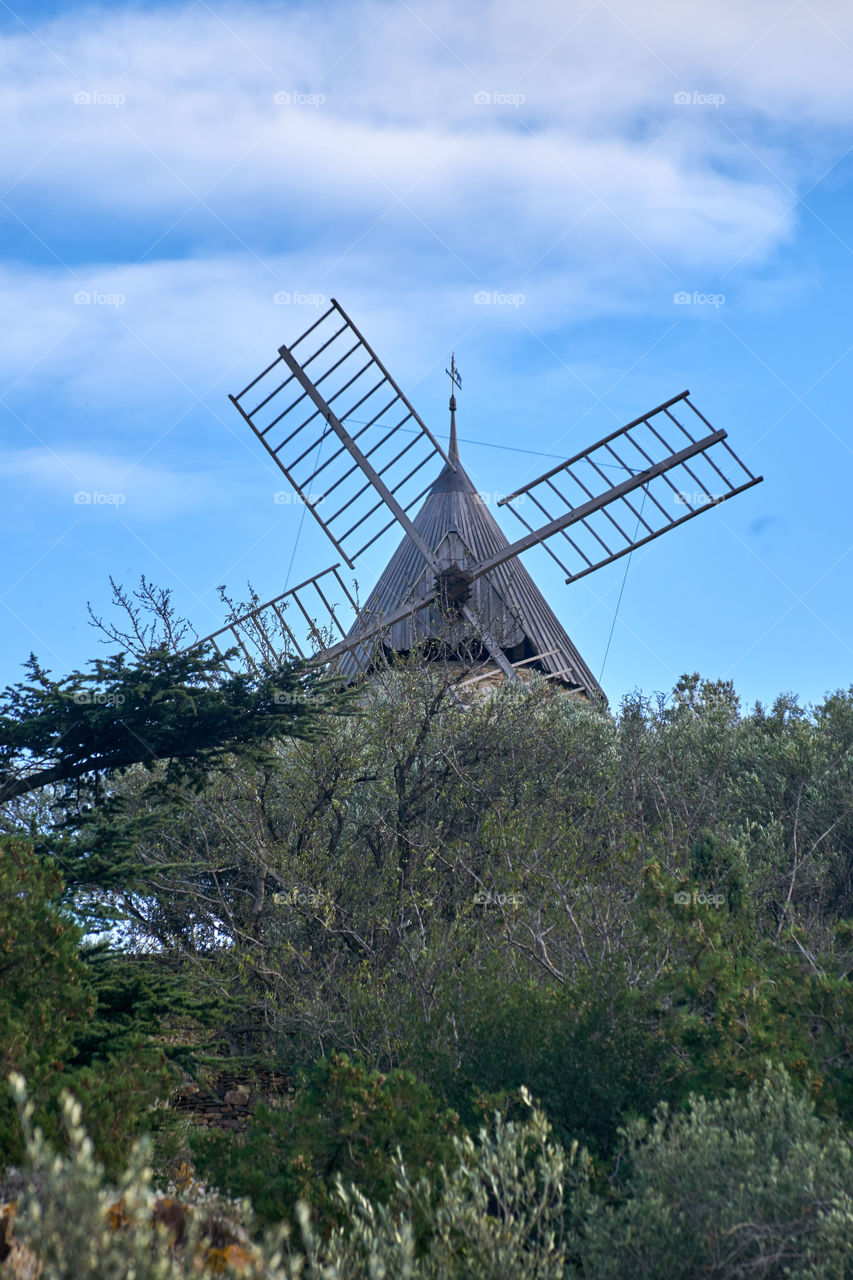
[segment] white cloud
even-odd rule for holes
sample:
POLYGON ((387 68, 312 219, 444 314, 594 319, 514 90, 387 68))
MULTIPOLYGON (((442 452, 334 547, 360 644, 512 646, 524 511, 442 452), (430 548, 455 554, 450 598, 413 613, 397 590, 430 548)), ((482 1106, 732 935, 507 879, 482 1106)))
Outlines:
POLYGON ((737 263, 724 292, 748 291, 797 231, 796 192, 833 153, 853 102, 853 11, 827 0, 782 11, 768 0, 728 0, 689 13, 671 0, 648 8, 636 0, 518 7, 504 0, 455 11, 443 0, 417 5, 336 4, 319 10, 193 7, 72 11, 28 34, 0 35, 3 112, 26 126, 9 132, 0 167, 9 205, 74 268, 69 272, 32 245, 38 266, 19 258, 0 271, 7 332, 0 350, 0 374, 14 410, 30 418, 51 394, 102 427, 104 415, 121 410, 111 429, 119 438, 143 428, 150 443, 200 398, 226 430, 240 430, 225 400, 318 314, 308 305, 275 305, 279 291, 339 296, 404 384, 421 379, 457 336, 478 327, 477 342, 514 324, 539 335, 598 317, 636 312, 669 324, 676 288, 716 291, 716 279, 737 263), (524 309, 473 303, 482 291, 524 296, 524 309), (672 101, 678 92, 725 95, 725 104, 672 101), (326 96, 321 104, 274 102, 275 93, 326 96), (78 92, 126 101, 74 103, 78 92), (798 127, 809 127, 809 147, 799 144, 798 127))
POLYGON ((6 491, 5 507, 10 507, 17 501, 35 504, 44 512, 47 503, 69 520, 116 513, 134 521, 161 521, 199 511, 213 512, 234 499, 234 479, 210 468, 182 471, 125 456, 118 456, 76 448, 26 447, 0 450, 0 471, 6 491))
POLYGON ((478 5, 461 13, 436 0, 421 6, 334 5, 319 22, 315 11, 242 8, 216 15, 205 5, 181 11, 88 10, 86 24, 73 12, 40 29, 44 46, 23 35, 0 40, 5 110, 28 126, 10 137, 0 164, 13 209, 49 197, 109 234, 109 218, 120 217, 136 229, 141 252, 179 216, 190 234, 228 233, 194 201, 198 195, 263 257, 296 238, 319 246, 324 267, 329 246, 344 248, 377 217, 388 238, 447 244, 476 274, 482 262, 510 261, 519 271, 571 224, 576 224, 549 264, 554 269, 596 249, 641 262, 650 249, 670 261, 725 263, 760 239, 762 256, 790 232, 789 196, 782 184, 812 171, 812 150, 789 154, 765 133, 768 119, 831 127, 848 124, 853 103, 853 18, 841 5, 795 6, 783 15, 770 3, 737 4, 734 0, 688 14, 672 2, 647 7, 630 0, 590 7, 541 4, 519 12, 507 3, 478 5), (677 92, 725 95, 723 107, 674 104, 677 92), (475 104, 476 92, 525 102, 475 104), (74 104, 79 93, 125 102, 74 104), (769 170, 744 148, 740 137, 771 161, 769 170), (326 98, 320 106, 298 105, 298 95, 326 98), (275 93, 291 95, 291 104, 276 105, 275 93))

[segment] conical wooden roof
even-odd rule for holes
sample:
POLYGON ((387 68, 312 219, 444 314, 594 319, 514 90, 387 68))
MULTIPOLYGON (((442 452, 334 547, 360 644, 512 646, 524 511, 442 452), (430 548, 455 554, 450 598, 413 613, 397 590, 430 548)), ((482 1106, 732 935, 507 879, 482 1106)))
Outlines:
MULTIPOLYGON (((478 621, 500 645, 511 662, 535 658, 529 666, 553 677, 557 682, 590 695, 602 693, 599 684, 517 556, 471 583, 468 604, 478 621)), ((445 465, 412 522, 426 544, 433 549, 443 569, 472 567, 510 544, 458 460, 455 425, 452 421, 449 455, 452 463, 445 465)), ((406 534, 395 551, 349 633, 349 639, 434 586, 435 575, 416 544, 406 534)), ((390 627, 382 636, 387 649, 406 653, 421 642, 434 641, 437 651, 449 657, 476 649, 477 641, 472 625, 460 616, 450 624, 438 601, 390 627)), ((341 656, 340 671, 350 679, 370 668, 370 653, 352 650, 341 656)))

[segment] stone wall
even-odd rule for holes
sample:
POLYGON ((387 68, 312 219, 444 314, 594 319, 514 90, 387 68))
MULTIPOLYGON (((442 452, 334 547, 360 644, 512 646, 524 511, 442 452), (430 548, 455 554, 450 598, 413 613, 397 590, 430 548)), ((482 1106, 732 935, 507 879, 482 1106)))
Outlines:
POLYGON ((245 1130, 251 1113, 259 1101, 274 1107, 289 1104, 294 1092, 294 1083, 280 1073, 256 1069, 242 1072, 223 1071, 206 1086, 188 1082, 178 1088, 169 1103, 174 1110, 185 1115, 195 1124, 235 1130, 245 1130))

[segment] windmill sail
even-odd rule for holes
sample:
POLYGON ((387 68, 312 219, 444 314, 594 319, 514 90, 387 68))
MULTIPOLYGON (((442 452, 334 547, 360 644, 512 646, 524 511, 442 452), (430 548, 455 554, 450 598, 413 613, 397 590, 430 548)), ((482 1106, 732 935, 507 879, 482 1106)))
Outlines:
POLYGON ((425 497, 436 464, 448 458, 407 397, 335 299, 327 311, 290 346, 281 346, 278 358, 231 400, 329 537, 342 559, 351 569, 356 559, 398 520, 406 527, 406 514, 425 497))
MULTIPOLYGON (((229 651, 237 649, 237 666, 252 669, 263 663, 273 665, 282 660, 311 658, 345 637, 352 620, 358 611, 357 600, 339 571, 340 565, 334 565, 317 575, 269 600, 235 612, 225 625, 195 643, 192 647, 210 645, 223 657, 229 651)), ((226 671, 234 669, 226 662, 226 671)))
POLYGON ((690 519, 760 483, 726 443, 726 431, 715 431, 684 391, 621 428, 501 500, 559 564, 568 584, 614 561, 690 519), (524 495, 536 507, 535 525, 512 503, 524 495))

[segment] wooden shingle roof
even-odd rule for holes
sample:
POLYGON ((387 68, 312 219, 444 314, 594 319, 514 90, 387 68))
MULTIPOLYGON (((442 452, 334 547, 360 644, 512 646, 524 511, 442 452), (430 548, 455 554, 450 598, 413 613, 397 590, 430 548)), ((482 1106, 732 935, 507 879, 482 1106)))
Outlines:
MULTIPOLYGON (((566 686, 591 696, 602 695, 600 685, 517 556, 471 583, 468 605, 512 661, 535 658, 529 665, 566 686)), ((449 454, 452 463, 445 465, 412 522, 428 546, 433 549, 443 569, 476 565, 510 544, 458 460, 454 423, 449 454)), ((349 633, 349 639, 433 586, 435 576, 416 544, 406 534, 392 556, 349 633)), ((407 652, 420 643, 434 640, 443 653, 464 652, 477 642, 468 623, 460 617, 450 624, 437 601, 392 626, 382 635, 386 647, 395 652, 407 652)), ((340 660, 341 674, 352 679, 369 668, 370 658, 366 651, 350 650, 340 660)))

